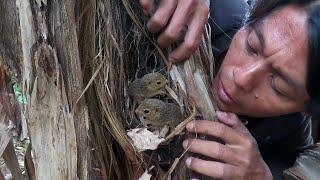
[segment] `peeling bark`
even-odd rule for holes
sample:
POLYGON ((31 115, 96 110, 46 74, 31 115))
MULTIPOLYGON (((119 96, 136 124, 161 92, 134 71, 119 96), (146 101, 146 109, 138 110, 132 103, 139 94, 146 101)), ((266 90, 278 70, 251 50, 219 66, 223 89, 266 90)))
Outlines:
POLYGON ((64 73, 67 95, 70 107, 74 113, 74 120, 77 137, 77 148, 79 152, 78 161, 78 175, 80 179, 88 179, 88 169, 90 169, 90 158, 88 138, 89 124, 89 117, 88 110, 85 99, 82 99, 76 104, 77 99, 81 96, 83 89, 83 74, 81 69, 81 65, 78 48, 78 41, 77 37, 75 13, 74 11, 75 5, 75 1, 69 0, 70 1, 58 0, 50 2, 52 3, 49 10, 50 18, 49 25, 52 35, 53 43, 56 49, 63 74, 64 73))
POLYGON ((73 122, 74 116, 69 107, 68 103, 61 71, 59 66, 57 57, 54 50, 49 46, 45 44, 41 44, 38 48, 35 55, 36 75, 29 105, 28 104, 29 114, 28 125, 33 149, 36 175, 36 179, 77 179, 77 151, 75 129, 73 122))
POLYGON ((24 178, 21 172, 17 156, 16 157, 13 141, 12 143, 12 139, 8 144, 3 155, 3 158, 6 164, 10 170, 12 174, 13 178, 13 179, 18 180, 23 180, 24 178))
POLYGON ((81 100, 77 105, 75 102, 82 92, 83 86, 81 66, 78 49, 75 14, 74 9, 75 6, 74 1, 64 1, 56 0, 52 1, 38 0, 32 0, 28 1, 19 1, 18 5, 20 18, 23 53, 23 86, 29 100, 29 104, 25 107, 24 112, 27 122, 32 145, 32 150, 34 155, 35 175, 37 179, 89 179, 90 158, 88 138, 89 124, 88 112, 85 100, 81 100))
POLYGON ((19 80, 21 78, 21 74, 20 65, 22 58, 20 33, 19 18, 17 11, 16 2, 12 0, 3 0, 5 1, 0 1, 0 15, 1 19, 0 24, 0 50, 2 54, 4 62, 4 64, 8 66, 8 74, 10 71, 11 78, 14 78, 19 80))

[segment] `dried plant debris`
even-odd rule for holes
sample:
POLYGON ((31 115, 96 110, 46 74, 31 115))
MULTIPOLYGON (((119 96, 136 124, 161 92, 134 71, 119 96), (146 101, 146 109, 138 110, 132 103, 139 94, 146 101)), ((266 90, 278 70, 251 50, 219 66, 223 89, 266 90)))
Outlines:
MULTIPOLYGON (((209 92, 208 87, 195 87, 200 85, 207 86, 212 79, 212 71, 208 72, 207 69, 211 69, 214 60, 211 52, 209 32, 204 34, 203 43, 198 51, 189 59, 187 64, 173 65, 166 60, 172 48, 162 49, 155 42, 156 37, 146 31, 148 17, 143 14, 138 0, 124 0, 120 1, 112 0, 99 0, 97 10, 95 32, 96 33, 95 52, 96 57, 93 61, 89 61, 92 69, 93 85, 97 94, 98 102, 105 126, 108 131, 101 131, 110 133, 114 139, 113 141, 118 143, 126 156, 115 156, 115 154, 105 153, 109 160, 116 163, 109 164, 114 170, 121 169, 120 164, 133 164, 140 166, 139 170, 144 170, 146 166, 155 165, 155 170, 149 173, 156 179, 163 179, 158 177, 159 172, 168 171, 172 166, 171 173, 185 174, 185 170, 176 170, 172 163, 184 153, 181 143, 185 135, 184 130, 187 123, 193 120, 196 115, 212 110, 209 95, 202 95, 209 92), (205 107, 211 107, 205 109, 199 106, 202 102, 205 107), (136 157, 137 161, 130 161, 136 157)), ((133 178, 138 179, 144 171, 132 171, 128 168, 128 174, 132 173, 139 174, 133 178)), ((108 149, 108 152, 114 152, 116 149, 108 149)), ((203 117, 213 117, 213 115, 206 115, 203 117)), ((108 144, 106 147, 115 147, 108 144)))
POLYGON ((147 172, 149 171, 145 171, 139 179, 140 180, 150 180, 152 176, 152 175, 147 172))
POLYGON ((158 148, 158 145, 165 141, 165 139, 163 138, 161 138, 157 135, 150 131, 145 128, 135 128, 137 129, 133 129, 127 132, 127 135, 132 139, 134 147, 135 147, 138 152, 142 152, 148 150, 154 150, 158 148))

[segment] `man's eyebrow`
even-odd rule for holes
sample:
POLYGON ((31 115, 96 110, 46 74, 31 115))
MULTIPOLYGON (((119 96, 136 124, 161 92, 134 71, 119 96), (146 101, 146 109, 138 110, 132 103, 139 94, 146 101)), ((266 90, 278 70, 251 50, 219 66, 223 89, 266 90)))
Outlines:
POLYGON ((285 72, 278 68, 275 68, 276 73, 290 86, 295 88, 296 90, 300 91, 304 91, 305 87, 304 89, 304 85, 298 82, 292 78, 287 74, 285 72))

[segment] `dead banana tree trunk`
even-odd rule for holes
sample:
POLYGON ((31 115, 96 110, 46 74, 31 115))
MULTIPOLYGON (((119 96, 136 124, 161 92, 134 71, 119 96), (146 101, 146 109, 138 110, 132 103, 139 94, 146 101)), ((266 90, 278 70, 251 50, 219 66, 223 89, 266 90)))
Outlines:
MULTIPOLYGON (((149 72, 160 71, 171 80, 170 87, 166 89, 171 93, 172 99, 183 109, 185 114, 193 112, 189 120, 193 118, 197 109, 200 115, 207 119, 215 119, 214 106, 209 88, 213 77, 213 58, 211 52, 209 34, 205 34, 201 48, 184 64, 170 66, 166 59, 169 50, 160 49, 145 28, 146 19, 138 6, 138 0, 131 1, 127 0, 22 0, 11 1, 0 1, 1 32, 0 41, 1 54, 5 54, 3 62, 11 82, 19 85, 24 90, 20 98, 22 105, 22 115, 26 119, 32 146, 32 152, 36 179, 138 179, 145 170, 154 171, 155 178, 160 179, 164 177, 160 165, 151 160, 154 154, 142 153, 137 153, 130 138, 126 135, 126 131, 139 124, 134 115, 134 106, 127 94, 128 82, 149 72)), ((183 163, 179 163, 182 168, 175 171, 175 167, 169 158, 171 168, 165 177, 181 177, 187 173, 183 163)), ((183 126, 173 137, 183 130, 183 126)))
MULTIPOLYGON (((22 105, 22 119, 26 119, 32 146, 32 153, 28 153, 28 166, 33 167, 30 160, 34 163, 35 172, 31 172, 29 178, 44 179, 128 179, 136 176, 140 170, 140 164, 132 146, 125 132, 121 119, 121 111, 124 107, 123 94, 123 81, 118 81, 124 77, 123 66, 123 61, 117 62, 117 56, 123 59, 123 55, 110 54, 106 57, 114 63, 116 68, 112 70, 111 85, 112 83, 111 94, 106 94, 104 81, 108 81, 103 76, 96 82, 102 82, 102 86, 90 86, 93 77, 97 77, 97 71, 102 64, 97 63, 96 58, 101 56, 97 56, 96 46, 104 46, 112 52, 117 45, 113 43, 109 44, 99 44, 96 35, 97 31, 108 26, 98 28, 96 24, 98 16, 105 18, 105 14, 100 16, 96 7, 99 3, 111 9, 119 6, 120 1, 116 2, 89 0, 11 0, 0 1, 1 33, 0 39, 1 61, 1 74, 4 69, 9 82, 5 82, 11 87, 16 84, 19 91, 19 97, 15 97, 22 105), (84 95, 84 90, 87 83, 88 87, 84 95)), ((112 31, 118 31, 118 26, 114 24, 108 28, 112 31)), ((103 63, 103 70, 115 68, 103 63)), ((123 38, 124 34, 113 38, 123 38)), ((2 75, 0 85, 3 79, 2 75)))
POLYGON ((88 109, 85 100, 81 99, 76 105, 76 100, 81 94, 83 87, 83 76, 79 54, 75 13, 75 1, 65 1, 55 0, 51 1, 43 0, 23 0, 17 2, 20 21, 21 39, 20 39, 23 52, 22 64, 22 79, 21 83, 27 96, 28 104, 25 106, 24 113, 26 117, 32 145, 36 179, 89 179, 90 160, 89 145, 88 139, 89 123, 88 109))

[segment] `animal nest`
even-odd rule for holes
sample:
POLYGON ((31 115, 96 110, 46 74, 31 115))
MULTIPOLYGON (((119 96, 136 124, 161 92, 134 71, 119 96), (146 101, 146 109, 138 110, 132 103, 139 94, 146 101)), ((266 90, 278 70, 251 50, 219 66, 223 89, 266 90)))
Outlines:
POLYGON ((148 177, 149 172, 154 179, 171 178, 182 179, 188 174, 183 163, 178 163, 184 154, 181 143, 187 135, 184 131, 185 125, 197 116, 214 120, 215 116, 215 107, 208 89, 213 79, 214 73, 214 61, 210 44, 210 28, 208 27, 203 37, 201 46, 189 60, 182 64, 174 65, 166 61, 171 48, 165 49, 159 48, 155 42, 153 35, 149 34, 145 28, 148 18, 141 11, 137 0, 97 0, 95 12, 94 42, 92 42, 96 55, 93 61, 87 62, 90 66, 92 77, 87 87, 93 85, 98 101, 99 113, 103 127, 96 127, 95 131, 106 141, 100 142, 100 146, 107 149, 102 152, 106 164, 118 174, 118 178, 124 177, 121 173, 129 177, 139 177, 143 174, 148 177), (121 157, 115 154, 122 154, 121 157))

